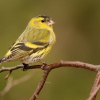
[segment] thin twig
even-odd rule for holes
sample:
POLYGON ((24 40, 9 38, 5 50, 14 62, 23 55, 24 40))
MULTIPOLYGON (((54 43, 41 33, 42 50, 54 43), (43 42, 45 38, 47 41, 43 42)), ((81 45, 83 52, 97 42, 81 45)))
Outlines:
POLYGON ((5 87, 0 93, 0 100, 1 100, 6 93, 10 91, 8 90, 10 90, 15 86, 19 84, 28 80, 34 76, 34 75, 33 71, 32 73, 26 75, 21 77, 22 78, 19 78, 15 80, 14 81, 13 77, 9 77, 9 78, 5 87))
POLYGON ((99 84, 100 86, 100 71, 98 71, 96 75, 94 83, 91 90, 90 95, 88 99, 89 100, 95 100, 96 98, 97 92, 98 92, 100 88, 99 84))
POLYGON ((95 89, 92 94, 89 98, 88 100, 95 100, 96 98, 96 96, 98 92, 100 89, 100 83, 95 89))

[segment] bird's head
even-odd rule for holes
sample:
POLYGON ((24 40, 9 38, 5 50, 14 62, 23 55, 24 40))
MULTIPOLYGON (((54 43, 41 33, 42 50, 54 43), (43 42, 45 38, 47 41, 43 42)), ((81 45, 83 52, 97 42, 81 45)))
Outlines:
POLYGON ((31 19, 30 23, 29 21, 29 26, 39 28, 52 28, 52 26, 54 23, 54 21, 48 16, 44 15, 40 15, 36 17, 31 19))

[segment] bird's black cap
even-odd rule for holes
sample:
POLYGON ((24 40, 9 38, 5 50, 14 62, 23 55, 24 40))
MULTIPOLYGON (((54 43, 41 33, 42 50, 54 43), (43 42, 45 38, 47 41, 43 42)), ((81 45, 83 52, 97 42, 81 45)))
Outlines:
POLYGON ((52 18, 46 15, 40 15, 36 17, 38 17, 49 18, 49 19, 52 18))

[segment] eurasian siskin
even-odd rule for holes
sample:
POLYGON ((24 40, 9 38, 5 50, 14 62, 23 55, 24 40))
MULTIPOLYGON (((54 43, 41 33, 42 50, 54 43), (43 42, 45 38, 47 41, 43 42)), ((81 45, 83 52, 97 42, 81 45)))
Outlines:
POLYGON ((30 64, 34 62, 41 61, 41 59, 43 59, 48 53, 51 49, 53 45, 54 44, 56 39, 55 37, 55 33, 54 33, 52 25, 54 24, 53 20, 48 16, 44 15, 40 15, 40 16, 35 17, 31 19, 26 28, 24 31, 16 41, 11 47, 6 54, 0 61, 0 63, 12 61, 20 61, 22 62, 24 66, 30 64))

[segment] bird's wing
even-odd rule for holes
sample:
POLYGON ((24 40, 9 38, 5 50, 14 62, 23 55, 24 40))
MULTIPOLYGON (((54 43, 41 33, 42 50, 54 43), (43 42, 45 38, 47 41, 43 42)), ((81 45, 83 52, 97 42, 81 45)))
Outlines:
POLYGON ((9 61, 18 60, 21 58, 22 58, 30 54, 32 53, 30 52, 34 53, 38 50, 40 50, 47 47, 49 45, 50 39, 50 31, 46 29, 35 29, 31 31, 30 31, 26 34, 27 33, 22 33, 23 36, 20 36, 17 41, 13 44, 11 48, 6 54, 2 60, 1 62, 9 61))

